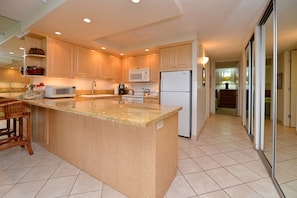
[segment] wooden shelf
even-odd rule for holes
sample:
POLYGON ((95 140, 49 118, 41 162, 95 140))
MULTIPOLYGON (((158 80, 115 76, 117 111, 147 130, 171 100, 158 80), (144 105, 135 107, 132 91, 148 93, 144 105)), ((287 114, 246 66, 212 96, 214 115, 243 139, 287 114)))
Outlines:
POLYGON ((31 57, 42 58, 46 58, 46 56, 45 55, 31 54, 27 54, 23 56, 26 57, 31 57))

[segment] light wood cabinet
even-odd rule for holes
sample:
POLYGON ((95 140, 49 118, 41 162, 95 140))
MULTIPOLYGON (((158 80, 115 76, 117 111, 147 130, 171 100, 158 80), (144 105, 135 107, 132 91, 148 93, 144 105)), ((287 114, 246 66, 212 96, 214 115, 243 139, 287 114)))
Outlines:
POLYGON ((63 77, 72 78, 74 75, 73 69, 74 67, 74 45, 71 44, 66 42, 50 38, 48 38, 48 52, 47 57, 48 61, 47 70, 47 76, 56 77, 63 77))
POLYGON ((127 58, 127 63, 129 68, 132 69, 149 68, 150 68, 150 55, 143 55, 141 56, 131 57, 127 58))
POLYGON ((12 74, 11 78, 11 82, 17 82, 27 84, 31 83, 30 82, 30 78, 22 75, 21 74, 18 70, 13 69, 11 72, 12 74))
POLYGON ((75 48, 75 76, 78 77, 94 77, 94 78, 98 77, 99 65, 99 53, 96 51, 89 49, 77 46, 75 48))
POLYGON ((159 98, 144 98, 144 103, 157 104, 159 104, 159 98))
POLYGON ((142 56, 138 56, 137 59, 137 68, 150 68, 151 64, 150 63, 150 57, 152 56, 148 55, 144 55, 142 56))
POLYGON ((121 78, 122 76, 121 82, 129 82, 129 75, 128 77, 129 71, 129 67, 127 58, 123 58, 125 59, 122 59, 122 65, 121 70, 122 68, 122 73, 121 78))
POLYGON ((160 71, 164 71, 181 70, 188 70, 192 69, 192 48, 191 44, 182 44, 184 45, 172 46, 174 47, 161 48, 160 51, 160 71))
POLYGON ((99 73, 99 77, 103 79, 110 80, 117 82, 120 82, 121 80, 121 59, 115 56, 105 54, 101 53, 100 56, 99 63, 100 61, 99 73))
POLYGON ((113 57, 113 62, 115 71, 115 75, 114 80, 115 82, 120 83, 122 80, 122 68, 121 59, 117 57, 113 57))
POLYGON ((100 59, 99 73, 99 77, 103 79, 114 79, 115 75, 115 66, 113 62, 114 59, 113 58, 111 55, 107 55, 107 54, 100 53, 100 59))
POLYGON ((159 55, 157 54, 148 54, 150 55, 146 55, 133 57, 124 58, 122 61, 122 82, 129 82, 129 69, 134 69, 149 68, 150 70, 150 81, 159 81, 159 55))
POLYGON ((17 69, 4 68, 0 68, 0 82, 5 82, 9 83, 14 82, 24 83, 26 84, 30 83, 30 79, 29 78, 22 75, 21 74, 17 69))
POLYGON ((138 58, 136 57, 130 57, 126 59, 126 64, 128 65, 129 69, 135 69, 139 68, 138 65, 138 58))
POLYGON ((159 55, 157 54, 151 54, 150 56, 149 54, 150 66, 150 80, 155 82, 159 82, 160 78, 160 74, 159 61, 159 55))

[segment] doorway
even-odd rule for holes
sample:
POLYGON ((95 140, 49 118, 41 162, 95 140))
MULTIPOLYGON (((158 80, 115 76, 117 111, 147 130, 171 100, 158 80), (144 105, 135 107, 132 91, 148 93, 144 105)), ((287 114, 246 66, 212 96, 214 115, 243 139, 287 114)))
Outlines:
POLYGON ((216 77, 215 98, 216 96, 216 114, 224 114, 237 116, 238 114, 238 94, 239 70, 238 72, 239 65, 239 61, 232 61, 230 62, 217 62, 215 71, 216 77))
POLYGON ((297 49, 295 49, 290 51, 290 68, 291 72, 290 79, 290 106, 289 119, 290 127, 296 127, 296 102, 294 101, 297 101, 297 77, 296 79, 297 73, 297 49))

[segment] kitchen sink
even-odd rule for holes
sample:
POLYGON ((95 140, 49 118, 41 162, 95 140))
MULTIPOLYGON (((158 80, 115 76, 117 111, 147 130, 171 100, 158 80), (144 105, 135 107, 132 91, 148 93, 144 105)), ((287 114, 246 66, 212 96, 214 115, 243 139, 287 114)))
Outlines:
POLYGON ((97 98, 112 97, 116 95, 113 94, 84 94, 80 95, 80 97, 89 98, 97 98))

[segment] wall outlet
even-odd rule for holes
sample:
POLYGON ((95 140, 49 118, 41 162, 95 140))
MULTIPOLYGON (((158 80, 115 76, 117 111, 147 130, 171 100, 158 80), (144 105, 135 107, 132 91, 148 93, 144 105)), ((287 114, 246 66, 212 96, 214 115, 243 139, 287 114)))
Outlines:
POLYGON ((162 120, 158 122, 157 123, 157 130, 163 127, 163 120, 162 120))

